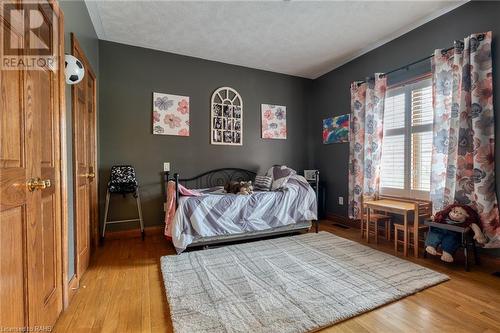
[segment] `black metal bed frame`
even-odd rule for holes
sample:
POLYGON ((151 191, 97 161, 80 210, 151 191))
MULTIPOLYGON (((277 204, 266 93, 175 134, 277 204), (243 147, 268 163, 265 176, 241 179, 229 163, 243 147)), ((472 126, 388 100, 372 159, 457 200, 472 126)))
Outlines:
MULTIPOLYGON (((239 168, 221 168, 208 171, 190 178, 180 178, 179 173, 174 173, 172 178, 167 170, 164 174, 165 187, 170 180, 175 181, 176 206, 178 206, 180 196, 178 184, 182 183, 183 186, 194 188, 209 188, 219 186, 224 186, 231 181, 254 181, 257 174, 255 172, 239 168)), ((319 178, 317 170, 314 190, 318 201, 319 178)), ((319 220, 314 220, 316 234, 319 230, 319 220)), ((297 231, 298 230, 283 232, 283 234, 289 234, 297 231)), ((243 235, 241 239, 245 239, 243 235)))

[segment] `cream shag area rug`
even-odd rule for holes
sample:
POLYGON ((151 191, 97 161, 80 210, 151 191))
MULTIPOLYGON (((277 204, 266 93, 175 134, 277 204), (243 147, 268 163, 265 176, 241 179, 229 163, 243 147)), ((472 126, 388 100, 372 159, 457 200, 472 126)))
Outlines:
POLYGON ((445 275, 326 232, 280 238, 162 257, 161 266, 172 320, 175 332, 307 332, 316 330, 373 309, 449 279, 445 275))

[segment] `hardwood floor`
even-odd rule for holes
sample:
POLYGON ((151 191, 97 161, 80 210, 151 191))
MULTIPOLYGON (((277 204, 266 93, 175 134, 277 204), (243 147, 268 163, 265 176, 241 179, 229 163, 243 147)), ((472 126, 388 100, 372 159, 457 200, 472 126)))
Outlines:
MULTIPOLYGON (((144 242, 139 238, 115 240, 107 240, 104 246, 100 247, 92 259, 90 267, 82 279, 80 287, 67 311, 61 316, 55 327, 55 332, 171 332, 172 328, 162 282, 159 261, 160 256, 174 253, 174 249, 159 235, 147 237, 144 242)), ((413 295, 325 329, 321 332, 500 332, 500 278, 492 276, 491 271, 500 270, 500 267, 472 266, 472 272, 464 272, 461 263, 446 266, 437 259, 409 258, 409 260, 446 274, 450 276, 451 280, 413 295)), ((329 221, 324 221, 320 229, 363 243, 360 237, 358 229, 344 229, 334 225, 329 221)), ((370 243, 371 247, 393 254, 393 245, 387 242, 376 246, 370 243)))

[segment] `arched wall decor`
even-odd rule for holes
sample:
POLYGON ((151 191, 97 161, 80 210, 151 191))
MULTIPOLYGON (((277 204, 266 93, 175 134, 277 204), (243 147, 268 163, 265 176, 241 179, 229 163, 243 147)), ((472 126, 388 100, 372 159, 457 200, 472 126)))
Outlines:
POLYGON ((243 145, 243 102, 239 93, 231 87, 221 87, 214 91, 211 100, 211 144, 218 145, 243 145))

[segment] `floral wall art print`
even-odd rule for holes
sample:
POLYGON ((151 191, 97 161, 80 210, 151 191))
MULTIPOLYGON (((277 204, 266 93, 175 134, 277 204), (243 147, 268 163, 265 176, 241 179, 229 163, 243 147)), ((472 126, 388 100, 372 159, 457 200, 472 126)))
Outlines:
POLYGON ((338 117, 328 118, 323 120, 323 144, 339 143, 348 142, 349 140, 349 125, 350 115, 348 114, 337 116, 338 117))
POLYGON ((261 104, 262 122, 262 138, 267 139, 287 139, 286 111, 286 106, 273 105, 267 104, 261 104))
POLYGON ((169 94, 157 93, 153 93, 153 134, 183 136, 189 136, 189 115, 190 111, 189 106, 189 96, 181 96, 169 94))

